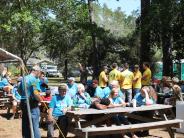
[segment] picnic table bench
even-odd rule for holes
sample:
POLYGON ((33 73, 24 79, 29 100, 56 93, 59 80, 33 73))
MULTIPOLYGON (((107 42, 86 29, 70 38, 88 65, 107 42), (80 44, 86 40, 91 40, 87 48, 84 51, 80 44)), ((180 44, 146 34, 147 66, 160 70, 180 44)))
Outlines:
POLYGON ((75 125, 71 125, 70 130, 70 132, 75 134, 75 136, 88 138, 88 136, 101 135, 114 134, 130 132, 134 132, 139 131, 160 128, 166 128, 169 133, 170 137, 173 138, 175 137, 172 127, 179 128, 181 123, 184 120, 174 119, 168 120, 165 110, 168 110, 172 112, 171 108, 173 107, 169 105, 165 105, 157 104, 156 105, 144 106, 134 108, 132 107, 123 107, 111 108, 103 110, 91 109, 82 109, 78 111, 68 111, 66 115, 72 120, 73 119, 75 125), (130 117, 128 118, 132 118, 146 122, 144 123, 134 124, 117 126, 113 125, 109 126, 104 125, 102 126, 96 126, 97 123, 105 121, 117 114, 121 114, 130 117), (136 112, 150 111, 154 111, 157 110, 162 117, 161 121, 154 118, 144 117, 134 114, 131 113, 136 112), (83 118, 88 115, 100 115, 100 116, 93 119, 92 120, 80 121, 82 117, 83 118))

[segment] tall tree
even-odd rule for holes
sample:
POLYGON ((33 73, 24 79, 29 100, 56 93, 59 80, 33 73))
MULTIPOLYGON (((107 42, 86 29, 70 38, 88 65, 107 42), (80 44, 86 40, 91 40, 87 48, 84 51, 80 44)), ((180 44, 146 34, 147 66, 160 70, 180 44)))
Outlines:
POLYGON ((149 21, 150 17, 149 19, 150 5, 150 0, 141 0, 141 44, 140 53, 141 53, 140 57, 140 61, 141 63, 145 61, 150 62, 150 30, 149 26, 150 28, 149 24, 150 22, 149 23, 150 19, 149 21))

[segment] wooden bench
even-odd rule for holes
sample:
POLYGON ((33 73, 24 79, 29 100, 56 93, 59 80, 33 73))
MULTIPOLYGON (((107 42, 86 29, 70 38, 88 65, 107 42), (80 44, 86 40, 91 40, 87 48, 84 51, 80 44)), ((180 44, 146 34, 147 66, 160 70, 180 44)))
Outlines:
MULTIPOLYGON (((133 132, 145 130, 160 128, 167 128, 171 127, 180 128, 183 121, 184 120, 177 119, 173 119, 175 120, 169 120, 154 122, 145 123, 137 124, 126 125, 118 126, 102 127, 89 127, 80 129, 76 129, 75 131, 77 136, 88 138, 88 136, 102 135, 111 134, 119 134, 123 132, 124 133, 129 132, 133 132)), ((173 136, 170 136, 174 138, 174 134, 173 132, 173 136)))

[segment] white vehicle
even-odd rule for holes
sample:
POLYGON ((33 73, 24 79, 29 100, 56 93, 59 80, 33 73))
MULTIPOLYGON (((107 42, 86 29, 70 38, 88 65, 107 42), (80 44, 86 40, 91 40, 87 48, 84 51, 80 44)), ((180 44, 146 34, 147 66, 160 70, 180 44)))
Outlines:
POLYGON ((57 66, 53 65, 47 65, 45 68, 45 70, 46 76, 51 77, 60 77, 61 75, 57 69, 57 66))

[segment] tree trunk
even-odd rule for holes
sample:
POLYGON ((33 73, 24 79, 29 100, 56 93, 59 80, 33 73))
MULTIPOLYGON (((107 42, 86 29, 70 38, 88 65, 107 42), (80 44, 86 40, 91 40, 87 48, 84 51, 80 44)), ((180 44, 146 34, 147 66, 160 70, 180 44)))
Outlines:
POLYGON ((172 53, 172 43, 173 45, 172 36, 172 16, 173 18, 172 11, 173 10, 172 8, 173 2, 170 0, 162 0, 161 2, 160 0, 161 6, 160 14, 161 26, 161 39, 162 43, 163 57, 163 75, 166 76, 173 76, 173 70, 172 53))
MULTIPOLYGON (((91 34, 92 40, 93 54, 92 60, 93 72, 93 79, 97 79, 99 74, 99 62, 98 51, 97 40, 95 32, 92 32, 91 34)), ((94 22, 93 16, 92 1, 94 0, 88 0, 89 17, 90 24, 93 26, 94 22)))
POLYGON ((151 0, 141 0, 141 41, 140 56, 141 56, 140 58, 140 62, 143 63, 145 61, 150 62, 151 58, 150 57, 150 35, 149 22, 149 18, 147 17, 149 17, 148 13, 149 15, 150 1, 151 0))

